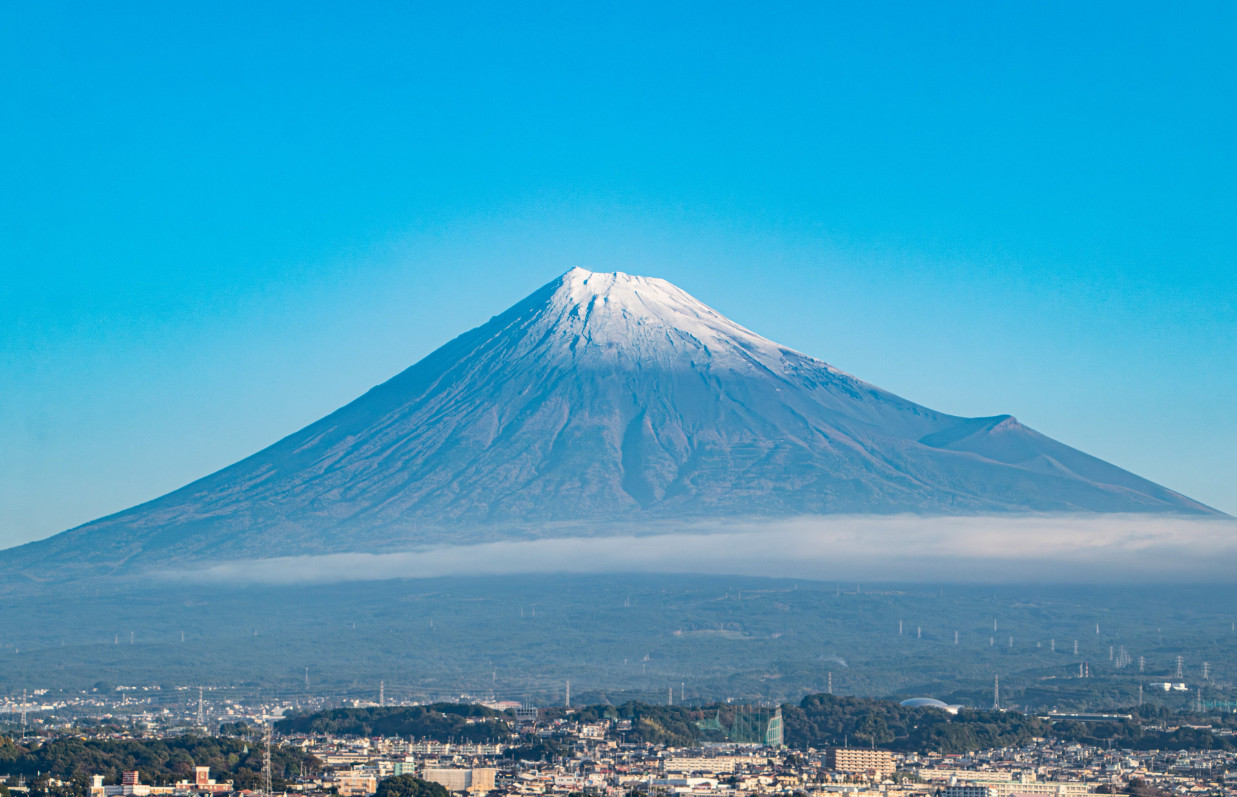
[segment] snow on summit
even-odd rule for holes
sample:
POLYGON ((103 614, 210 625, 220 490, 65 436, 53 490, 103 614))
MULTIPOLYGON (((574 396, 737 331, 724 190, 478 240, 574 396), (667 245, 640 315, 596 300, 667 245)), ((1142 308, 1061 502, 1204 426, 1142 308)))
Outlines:
POLYGON ((620 272, 598 273, 575 267, 563 275, 544 309, 545 326, 555 338, 560 353, 582 356, 641 359, 648 363, 740 368, 755 366, 758 359, 764 367, 776 367, 786 349, 734 323, 674 285, 662 279, 631 275, 620 272))
POLYGON ((1190 499, 1035 432, 1006 414, 969 419, 942 413, 877 388, 817 360, 758 336, 662 279, 575 268, 328 416, 248 458, 160 498, 0 556, 5 566, 30 572, 177 564, 204 560, 386 550, 550 536, 648 531, 701 520, 846 514, 1219 513, 1190 499))

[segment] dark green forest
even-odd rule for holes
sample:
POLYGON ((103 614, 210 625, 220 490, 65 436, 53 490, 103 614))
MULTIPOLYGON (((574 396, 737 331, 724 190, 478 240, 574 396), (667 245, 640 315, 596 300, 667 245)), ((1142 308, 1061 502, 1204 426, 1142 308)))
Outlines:
POLYGON ((437 703, 426 706, 356 708, 338 709, 287 718, 276 723, 275 728, 279 733, 322 734, 345 736, 394 736, 417 739, 424 738, 445 742, 451 740, 459 742, 490 743, 505 741, 511 734, 503 714, 476 704, 437 703))
MULTIPOLYGON (((120 783, 120 772, 137 770, 144 783, 170 783, 180 779, 192 779, 195 766, 210 766, 212 778, 222 781, 233 780, 237 789, 258 787, 261 779, 263 748, 259 744, 236 738, 187 735, 166 739, 91 739, 64 737, 22 745, 7 737, 0 737, 0 773, 33 779, 39 773, 72 782, 83 791, 90 775, 101 774, 108 784, 120 783)), ((313 773, 321 768, 320 762, 297 748, 274 746, 271 754, 273 786, 282 789, 285 781, 302 773, 313 773)))
MULTIPOLYGON (((796 749, 821 748, 845 744, 901 751, 960 753, 994 747, 1026 744, 1036 737, 1051 737, 1087 744, 1145 749, 1234 749, 1232 740, 1189 726, 1166 733, 1149 730, 1150 725, 1237 725, 1237 715, 1198 717, 1148 705, 1136 710, 1131 720, 1106 723, 1054 722, 1013 711, 964 709, 954 716, 940 709, 904 707, 893 701, 818 694, 781 706, 785 745, 796 749)), ((280 733, 314 733, 350 736, 393 736, 479 742, 509 742, 517 745, 517 757, 539 759, 563 752, 565 740, 538 740, 522 746, 512 734, 512 717, 477 705, 439 703, 427 706, 341 709, 282 719, 275 727, 280 733)), ((626 742, 678 746, 725 741, 740 712, 762 711, 766 716, 773 709, 718 703, 701 706, 659 706, 630 700, 622 704, 542 709, 541 719, 567 718, 586 723, 608 720, 628 720, 631 728, 621 734, 626 742)))

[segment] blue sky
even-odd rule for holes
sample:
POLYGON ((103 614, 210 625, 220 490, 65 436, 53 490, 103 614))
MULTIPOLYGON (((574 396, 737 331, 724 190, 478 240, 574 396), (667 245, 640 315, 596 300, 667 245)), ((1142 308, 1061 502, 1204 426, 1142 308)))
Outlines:
POLYGON ((344 403, 573 266, 664 276, 748 327, 938 410, 968 415, 1014 414, 1031 427, 1231 513, 1237 512, 1237 102, 1237 5, 1109 3, 675 3, 70 4, 13 2, 0 7, 0 265, 0 546, 42 537, 163 493, 255 451, 344 403))

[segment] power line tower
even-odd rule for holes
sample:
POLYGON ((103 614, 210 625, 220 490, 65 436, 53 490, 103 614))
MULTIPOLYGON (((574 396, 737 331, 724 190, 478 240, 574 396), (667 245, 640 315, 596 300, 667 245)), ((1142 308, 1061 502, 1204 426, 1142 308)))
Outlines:
POLYGON ((1139 668, 1139 673, 1143 673, 1145 669, 1145 656, 1140 656, 1138 660, 1139 668))
POLYGON ((1208 662, 1204 662, 1202 665, 1202 680, 1209 680, 1209 668, 1210 666, 1208 662))
POLYGON ((203 692, 203 687, 199 686, 198 690, 197 719, 197 725, 200 727, 204 726, 204 715, 203 692))
POLYGON ((22 735, 23 740, 26 736, 27 710, 27 691, 23 688, 21 717, 22 735))
POLYGON ((1180 678, 1183 677, 1183 656, 1179 654, 1176 658, 1176 677, 1180 678))
POLYGON ((263 768, 262 777, 263 795, 266 797, 271 797, 273 791, 272 786, 271 746, 272 734, 272 725, 269 720, 265 722, 264 735, 264 740, 265 744, 263 758, 263 768))
POLYGON ((999 700, 999 674, 994 677, 994 694, 993 709, 997 711, 1000 707, 999 700))
POLYGON ((379 700, 378 702, 380 707, 385 706, 385 682, 380 679, 379 700))
POLYGON ((830 670, 827 675, 827 693, 831 695, 833 694, 832 672, 830 670))

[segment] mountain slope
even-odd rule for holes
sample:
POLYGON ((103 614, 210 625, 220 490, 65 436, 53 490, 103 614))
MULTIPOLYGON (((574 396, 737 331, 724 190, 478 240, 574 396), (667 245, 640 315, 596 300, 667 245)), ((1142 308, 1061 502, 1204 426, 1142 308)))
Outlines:
POLYGON ((456 338, 402 373, 332 414, 230 467, 146 504, 2 554, 6 565, 33 573, 80 565, 114 567, 243 557, 405 548, 423 544, 475 542, 517 536, 594 533, 600 524, 825 513, 1166 512, 1216 514, 1203 505, 1028 429, 1009 416, 972 419, 941 414, 876 388, 821 362, 753 334, 663 280, 573 269, 487 323, 456 338))

